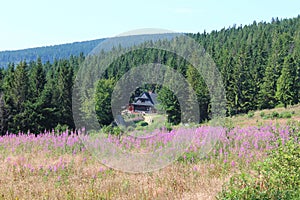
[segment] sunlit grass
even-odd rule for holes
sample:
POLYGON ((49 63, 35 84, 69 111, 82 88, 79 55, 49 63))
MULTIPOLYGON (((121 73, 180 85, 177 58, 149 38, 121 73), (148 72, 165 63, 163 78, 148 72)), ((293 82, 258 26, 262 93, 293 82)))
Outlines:
MULTIPOLYGON (((202 140, 204 134, 209 133, 210 127, 203 126, 196 129, 178 129, 173 131, 193 131, 197 138, 179 159, 167 167, 150 173, 130 174, 108 168, 100 163, 85 147, 80 138, 80 133, 64 132, 59 134, 52 132, 43 133, 36 137, 32 134, 26 134, 8 135, 0 137, 0 184, 5 186, 0 188, 0 199, 213 199, 222 188, 223 183, 227 182, 232 175, 244 170, 250 171, 253 165, 259 161, 263 161, 267 157, 266 150, 275 149, 279 138, 283 141, 289 139, 289 128, 284 126, 278 127, 269 125, 261 127, 254 127, 236 128, 229 130, 224 129, 213 149, 206 155, 201 155, 202 140)), ((147 144, 140 145, 124 136, 118 142, 119 147, 129 150, 148 147, 147 144), (129 146, 123 144, 131 142, 129 146)), ((168 145, 164 140, 163 134, 167 136, 167 132, 160 131, 156 139, 161 138, 160 140, 153 140, 150 146, 157 149, 162 145, 168 145)), ((112 141, 117 141, 118 137, 110 136, 112 141)))

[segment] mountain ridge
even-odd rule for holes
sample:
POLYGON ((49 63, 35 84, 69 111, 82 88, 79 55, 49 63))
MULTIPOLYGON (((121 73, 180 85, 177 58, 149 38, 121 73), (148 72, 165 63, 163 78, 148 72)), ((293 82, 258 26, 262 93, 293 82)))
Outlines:
POLYGON ((18 63, 24 60, 29 61, 34 61, 40 57, 44 64, 48 61, 52 63, 55 59, 59 60, 60 59, 68 58, 72 55, 77 57, 80 53, 87 54, 95 48, 99 44, 107 38, 101 38, 99 39, 77 42, 46 46, 29 48, 17 50, 10 50, 0 51, 0 68, 6 68, 9 63, 18 63))

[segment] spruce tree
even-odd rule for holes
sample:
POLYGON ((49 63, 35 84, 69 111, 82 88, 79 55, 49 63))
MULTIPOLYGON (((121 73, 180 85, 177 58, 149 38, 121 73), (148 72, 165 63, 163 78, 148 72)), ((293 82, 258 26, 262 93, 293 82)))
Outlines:
POLYGON ((284 63, 281 74, 278 80, 277 85, 277 89, 276 96, 278 100, 282 103, 283 103, 285 108, 289 105, 293 105, 296 101, 297 91, 295 91, 296 79, 296 65, 293 57, 291 55, 287 57, 286 57, 284 61, 284 63))

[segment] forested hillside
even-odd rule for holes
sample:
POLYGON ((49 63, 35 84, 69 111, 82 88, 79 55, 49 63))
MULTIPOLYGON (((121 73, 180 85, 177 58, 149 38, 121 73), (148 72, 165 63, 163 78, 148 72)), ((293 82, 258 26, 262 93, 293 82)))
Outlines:
POLYGON ((268 108, 272 108, 279 104, 289 105, 298 103, 299 99, 300 85, 300 54, 300 15, 297 18, 280 20, 274 18, 271 23, 254 23, 249 26, 237 26, 219 31, 214 31, 210 34, 192 34, 195 39, 200 42, 209 53, 213 57, 223 76, 223 80, 226 86, 228 106, 228 113, 234 114, 256 109, 268 108))
MULTIPOLYGON (((262 22, 246 26, 236 26, 209 33, 188 34, 203 46, 213 59, 222 75, 226 91, 227 107, 227 115, 232 115, 258 109, 271 108, 281 105, 286 106, 299 103, 300 87, 300 15, 296 18, 280 20, 274 18, 270 23, 262 22)), ((23 61, 14 65, 12 64, 6 69, 1 69, 1 91, 0 114, 2 134, 6 131, 16 132, 20 130, 37 132, 53 128, 59 124, 75 128, 72 113, 72 90, 73 82, 79 66, 84 61, 84 54, 78 57, 73 56, 68 59, 61 59, 51 63, 43 63, 40 58, 34 62, 27 63, 23 61)), ((206 86, 201 74, 197 73, 195 68, 181 58, 169 52, 153 49, 145 50, 136 50, 122 56, 112 63, 99 82, 97 90, 102 91, 108 87, 113 87, 116 81, 133 66, 137 66, 146 63, 161 63, 175 68, 190 82, 197 95, 200 111, 199 122, 210 118, 210 97, 206 86)), ((169 115, 169 122, 178 123, 180 116, 180 108, 175 96, 168 89, 155 85, 149 85, 144 88, 150 87, 158 93, 162 104, 169 115)), ((82 99, 82 112, 89 113, 84 108, 90 101, 103 102, 103 98, 110 99, 101 94, 96 94, 96 99, 82 99)), ((102 114, 109 115, 110 111, 95 108, 100 122, 102 114)), ((105 121, 103 125, 109 124, 111 121, 105 121)), ((85 77, 89 82, 89 75, 85 77)))
POLYGON ((81 52, 85 55, 87 54, 96 47, 99 43, 103 41, 105 39, 96 39, 98 40, 94 40, 82 42, 76 42, 68 44, 64 44, 51 46, 42 47, 11 51, 1 51, 0 54, 0 67, 6 68, 7 67, 9 63, 18 63, 25 60, 28 62, 32 61, 36 61, 39 56, 43 62, 44 63, 48 61, 51 63, 56 59, 58 60, 61 59, 68 59, 71 55, 75 56, 79 56, 81 52))

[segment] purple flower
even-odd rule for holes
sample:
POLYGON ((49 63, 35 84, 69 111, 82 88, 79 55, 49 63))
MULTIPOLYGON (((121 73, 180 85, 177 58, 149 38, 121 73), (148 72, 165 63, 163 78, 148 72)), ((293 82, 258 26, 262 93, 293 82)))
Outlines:
POLYGON ((232 167, 235 167, 236 165, 235 161, 232 161, 231 164, 232 167))
POLYGON ((105 172, 103 171, 106 170, 102 167, 99 168, 99 173, 105 172))

